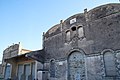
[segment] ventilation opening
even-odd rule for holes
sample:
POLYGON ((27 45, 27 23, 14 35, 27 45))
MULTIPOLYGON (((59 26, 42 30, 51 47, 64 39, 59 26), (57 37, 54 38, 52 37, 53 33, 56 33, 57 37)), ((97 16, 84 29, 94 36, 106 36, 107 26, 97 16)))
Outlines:
POLYGON ((71 30, 74 31, 76 30, 76 27, 72 27, 71 30))

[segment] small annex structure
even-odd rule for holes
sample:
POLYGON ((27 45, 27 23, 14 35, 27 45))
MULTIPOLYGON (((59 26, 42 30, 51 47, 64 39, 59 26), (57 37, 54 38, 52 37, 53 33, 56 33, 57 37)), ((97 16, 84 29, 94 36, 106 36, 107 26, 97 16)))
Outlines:
POLYGON ((102 5, 88 11, 85 8, 84 13, 82 13, 76 14, 63 21, 62 19, 59 24, 56 25, 51 28, 45 33, 43 35, 43 49, 26 54, 26 57, 36 60, 36 64, 35 66, 37 70, 36 69, 35 76, 35 80, 86 80, 120 80, 120 3, 112 3, 110 4, 102 5))
POLYGON ((14 44, 10 46, 3 51, 3 58, 2 65, 1 69, 2 67, 2 71, 1 75, 3 75, 4 79, 5 80, 34 80, 35 78, 35 69, 36 61, 32 59, 26 57, 26 53, 27 54, 34 52, 39 52, 37 51, 33 51, 25 49, 22 48, 21 43, 17 43, 19 44, 14 44))

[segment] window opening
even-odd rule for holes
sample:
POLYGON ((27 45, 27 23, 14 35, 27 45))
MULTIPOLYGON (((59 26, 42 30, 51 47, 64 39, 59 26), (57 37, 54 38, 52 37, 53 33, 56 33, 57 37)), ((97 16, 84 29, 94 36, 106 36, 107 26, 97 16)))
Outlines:
POLYGON ((104 58, 105 70, 106 76, 116 76, 116 70, 114 58, 114 54, 112 52, 108 51, 104 53, 104 58))
POLYGON ((76 27, 72 27, 71 29, 72 31, 76 31, 76 27))
POLYGON ((79 37, 83 37, 84 35, 83 28, 84 27, 80 26, 78 28, 78 35, 79 37))
POLYGON ((55 62, 56 61, 52 60, 50 62, 50 77, 55 77, 55 62))
POLYGON ((66 34, 66 40, 69 41, 70 39, 70 31, 67 31, 66 34))

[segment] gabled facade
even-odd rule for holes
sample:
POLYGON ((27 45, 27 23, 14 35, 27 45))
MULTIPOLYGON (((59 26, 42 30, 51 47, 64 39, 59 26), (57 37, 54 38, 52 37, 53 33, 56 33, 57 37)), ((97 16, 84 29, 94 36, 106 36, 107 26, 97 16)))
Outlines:
MULTIPOLYGON (((83 13, 76 14, 54 26, 45 33, 44 32, 43 39, 43 47, 44 57, 43 68, 42 70, 38 70, 38 73, 41 79, 37 78, 40 80, 120 80, 120 29, 120 4, 118 3, 114 3, 112 4, 108 4, 97 7, 89 11, 88 12, 86 8, 83 13)), ((40 58, 37 56, 41 54, 35 55, 34 54, 30 56, 32 56, 36 57, 36 60, 42 62, 39 60, 40 58)))

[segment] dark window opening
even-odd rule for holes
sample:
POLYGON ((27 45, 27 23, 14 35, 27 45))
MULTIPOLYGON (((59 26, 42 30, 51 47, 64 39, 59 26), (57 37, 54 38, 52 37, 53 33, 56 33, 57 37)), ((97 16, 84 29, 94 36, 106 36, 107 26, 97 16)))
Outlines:
POLYGON ((50 62, 50 77, 55 77, 55 62, 56 61, 52 60, 50 62))
POLYGON ((72 27, 71 30, 74 31, 76 30, 76 27, 72 27))

